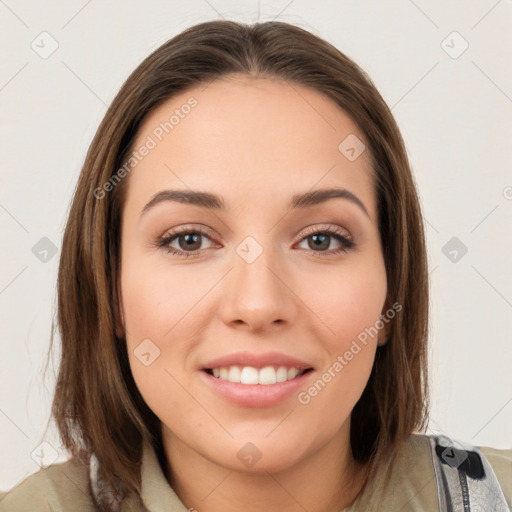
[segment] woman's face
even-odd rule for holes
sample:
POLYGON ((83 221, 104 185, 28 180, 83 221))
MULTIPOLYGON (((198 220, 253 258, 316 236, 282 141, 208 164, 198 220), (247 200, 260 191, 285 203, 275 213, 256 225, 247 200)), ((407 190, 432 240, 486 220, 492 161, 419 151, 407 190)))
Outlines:
POLYGON ((140 129, 134 147, 140 158, 129 174, 128 191, 123 211, 120 300, 131 370, 144 400, 161 420, 166 444, 179 446, 218 465, 240 471, 275 471, 291 467, 327 446, 348 442, 350 415, 369 378, 377 344, 385 342, 384 328, 376 332, 386 299, 386 275, 380 243, 375 195, 370 177, 369 154, 360 143, 364 136, 350 118, 325 96, 301 85, 233 75, 175 96, 149 114, 140 129), (327 189, 342 189, 345 195, 320 201, 299 200, 295 197, 327 189), (184 198, 195 191, 216 196, 201 203, 184 198), (310 370, 296 377, 293 368, 310 370), (166 191, 182 191, 181 196, 166 191))

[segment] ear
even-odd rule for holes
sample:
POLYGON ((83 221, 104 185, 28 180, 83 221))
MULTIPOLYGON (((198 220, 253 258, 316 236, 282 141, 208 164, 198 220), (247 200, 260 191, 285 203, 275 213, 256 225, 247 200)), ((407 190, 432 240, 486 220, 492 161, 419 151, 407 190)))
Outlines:
POLYGON ((120 339, 124 338, 125 334, 124 321, 124 311, 123 307, 120 283, 116 281, 115 288, 115 295, 116 299, 113 306, 114 311, 115 331, 116 337, 120 339))
POLYGON ((381 312, 381 319, 384 326, 383 328, 379 330, 377 341, 378 346, 382 346, 387 343, 393 320, 386 314, 390 309, 389 298, 386 299, 384 306, 381 312))
POLYGON ((390 329, 390 322, 392 321, 388 321, 388 323, 385 323, 385 327, 379 331, 377 342, 378 346, 382 346, 386 344, 387 343, 390 329))

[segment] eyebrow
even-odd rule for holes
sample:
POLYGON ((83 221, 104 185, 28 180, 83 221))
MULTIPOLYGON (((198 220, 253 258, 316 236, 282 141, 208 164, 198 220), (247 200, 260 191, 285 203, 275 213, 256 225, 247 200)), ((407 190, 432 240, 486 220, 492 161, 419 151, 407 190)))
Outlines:
MULTIPOLYGON (((162 202, 168 201, 194 205, 212 210, 221 211, 226 211, 226 202, 222 197, 212 193, 199 191, 187 190, 162 190, 154 195, 141 211, 141 216, 147 211, 162 202)), ((337 188, 330 188, 328 189, 321 189, 293 195, 288 206, 291 209, 300 209, 314 206, 335 198, 341 198, 349 201, 356 205, 370 218, 369 214, 363 202, 354 194, 348 190, 337 188)))

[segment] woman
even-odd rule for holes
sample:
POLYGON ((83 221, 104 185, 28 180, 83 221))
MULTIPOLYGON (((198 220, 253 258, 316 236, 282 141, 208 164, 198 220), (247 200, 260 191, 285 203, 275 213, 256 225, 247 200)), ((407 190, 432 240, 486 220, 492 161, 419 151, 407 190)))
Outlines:
POLYGON ((70 510, 233 510, 332 511, 460 510, 479 503, 487 510, 506 510, 512 502, 512 450, 481 449, 443 437, 424 435, 428 418, 427 344, 428 272, 421 209, 400 132, 387 106, 364 71, 331 45, 298 27, 276 22, 249 25, 216 20, 189 28, 156 50, 130 75, 111 105, 91 145, 76 190, 64 236, 58 278, 58 318, 62 344, 62 358, 52 412, 71 461, 42 469, 2 498, 0 510, 70 510))

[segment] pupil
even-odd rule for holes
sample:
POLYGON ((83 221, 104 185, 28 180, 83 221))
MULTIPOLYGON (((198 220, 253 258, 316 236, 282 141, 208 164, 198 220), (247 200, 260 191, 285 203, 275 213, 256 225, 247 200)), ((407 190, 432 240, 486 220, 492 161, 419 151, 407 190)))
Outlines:
MULTIPOLYGON (((198 238, 199 240, 199 235, 197 234, 186 234, 179 238, 182 239, 186 239, 186 244, 190 244, 189 243, 189 241, 192 241, 192 243, 196 242, 197 243, 198 238), (189 239, 192 238, 192 240, 189 239)), ((187 248, 190 249, 194 249, 196 248, 189 246, 191 245, 187 245, 186 249, 187 248)), ((199 245, 200 247, 200 242, 199 245)))
POLYGON ((314 239, 314 244, 312 248, 328 248, 329 244, 327 240, 328 236, 327 235, 319 234, 315 234, 317 235, 312 235, 311 239, 314 239), (319 238, 320 238, 324 239, 319 241, 319 240, 319 238), (319 242, 318 244, 317 242, 318 240, 319 242), (325 242, 327 241, 327 245, 325 242))

